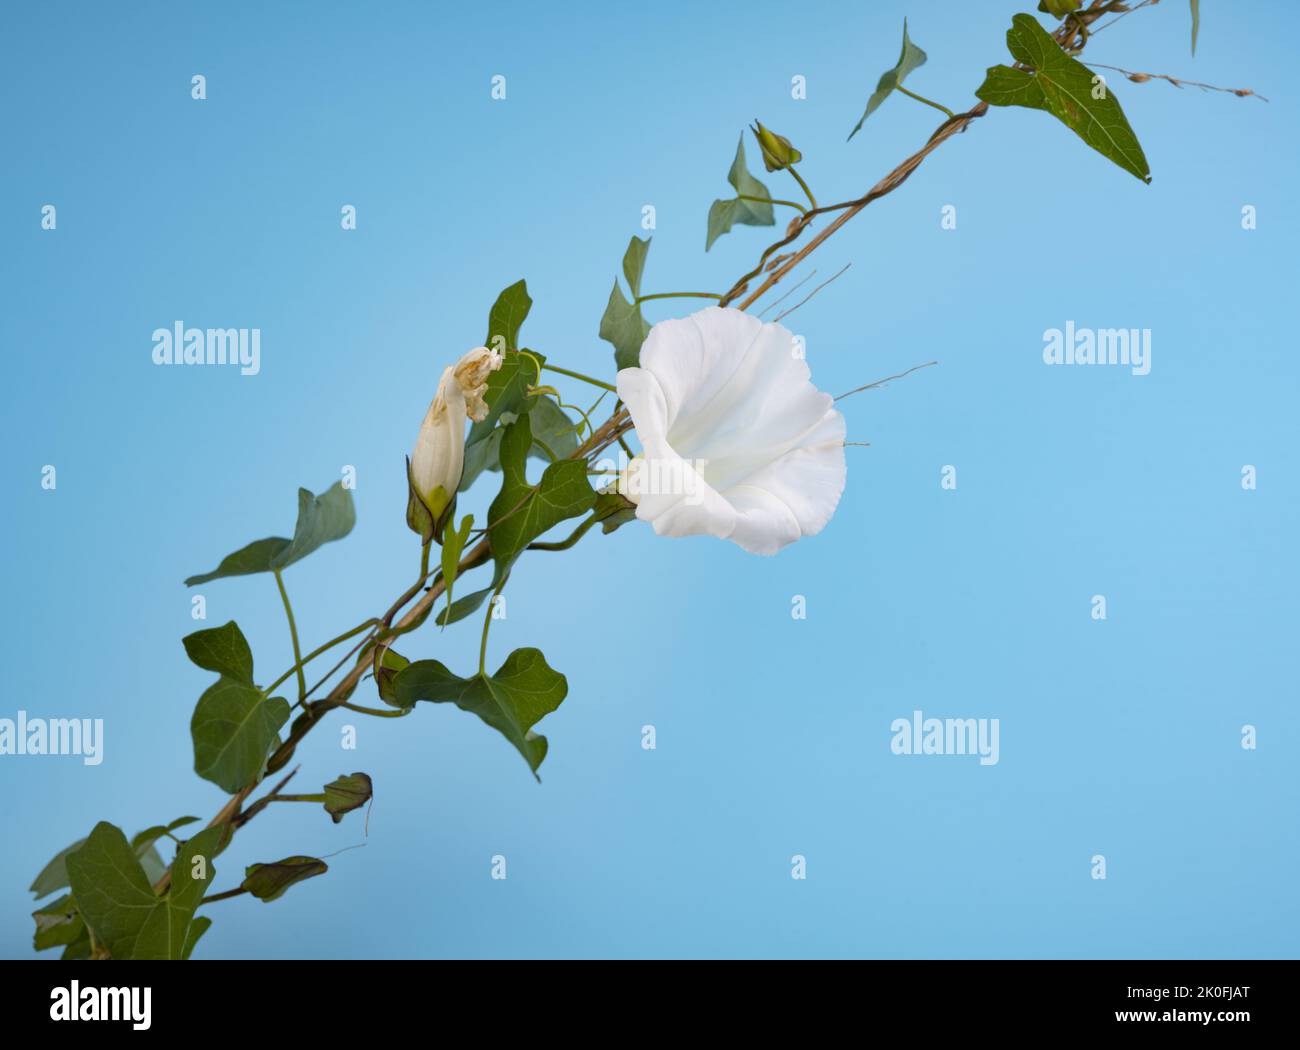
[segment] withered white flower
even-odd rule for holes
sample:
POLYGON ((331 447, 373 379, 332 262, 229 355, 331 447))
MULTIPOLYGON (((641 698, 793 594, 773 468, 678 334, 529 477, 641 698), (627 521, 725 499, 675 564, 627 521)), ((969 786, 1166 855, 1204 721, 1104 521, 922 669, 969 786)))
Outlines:
POLYGON ((411 480, 419 497, 435 520, 439 518, 456 493, 463 471, 466 418, 478 422, 486 417, 488 408, 484 398, 490 373, 500 368, 503 360, 502 355, 485 347, 478 347, 467 352, 455 365, 447 367, 442 374, 436 394, 424 418, 411 459, 411 480))
POLYGON ((679 536, 706 534, 730 540, 749 552, 770 555, 801 537, 818 533, 832 517, 845 485, 845 424, 830 395, 817 390, 788 330, 735 309, 711 307, 687 317, 655 324, 641 347, 640 366, 619 371, 616 391, 630 412, 644 453, 633 461, 624 492, 637 504, 637 518, 651 523, 658 535, 679 536))

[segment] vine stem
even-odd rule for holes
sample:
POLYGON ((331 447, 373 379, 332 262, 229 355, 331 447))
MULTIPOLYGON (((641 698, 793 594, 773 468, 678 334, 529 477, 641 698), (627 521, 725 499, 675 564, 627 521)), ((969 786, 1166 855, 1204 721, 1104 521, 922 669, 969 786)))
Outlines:
POLYGON ((617 393, 616 387, 605 382, 575 371, 570 370, 547 362, 541 367, 548 370, 576 379, 580 380, 607 391, 617 393))
POLYGON ((692 298, 721 299, 721 295, 714 293, 690 292, 673 292, 669 293, 659 293, 637 296, 634 301, 636 305, 646 301, 675 298, 692 298))
POLYGON ((355 636, 365 630, 379 623, 378 619, 372 618, 354 628, 322 644, 287 670, 273 683, 262 690, 264 694, 269 695, 281 684, 297 671, 299 671, 316 658, 335 646, 355 636))
POLYGON ((781 199, 765 198, 742 194, 738 194, 735 199, 739 200, 785 206, 793 208, 797 210, 802 214, 807 214, 807 208, 797 202, 781 199))
POLYGON ((288 621, 299 688, 299 703, 304 700, 306 693, 306 683, 298 634, 293 611, 282 577, 281 571, 277 568, 274 572, 275 580, 280 594, 288 621))
POLYGON ((908 89, 900 83, 895 85, 895 89, 917 101, 921 102, 946 114, 947 118, 952 118, 956 115, 951 109, 916 93, 908 89))

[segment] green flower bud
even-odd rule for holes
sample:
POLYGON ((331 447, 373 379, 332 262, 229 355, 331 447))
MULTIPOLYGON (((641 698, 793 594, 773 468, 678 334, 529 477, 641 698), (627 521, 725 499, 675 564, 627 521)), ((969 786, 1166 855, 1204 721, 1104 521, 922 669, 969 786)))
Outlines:
POLYGON ((802 154, 785 138, 772 132, 757 121, 751 128, 760 148, 765 167, 768 172, 783 170, 793 164, 802 160, 802 154))

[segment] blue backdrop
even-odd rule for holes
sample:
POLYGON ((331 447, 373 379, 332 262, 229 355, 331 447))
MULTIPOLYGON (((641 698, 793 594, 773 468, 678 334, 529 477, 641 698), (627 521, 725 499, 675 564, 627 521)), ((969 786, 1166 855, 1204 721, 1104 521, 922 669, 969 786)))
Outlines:
MULTIPOLYGON (((820 387, 835 393, 936 358, 941 365, 848 400, 849 487, 828 530, 765 561, 718 540, 660 540, 643 524, 520 563, 488 659, 534 644, 569 678, 569 699, 539 726, 552 743, 539 786, 510 746, 470 715, 439 705, 399 721, 341 717, 300 748, 299 791, 357 768, 376 778, 368 838, 357 815, 336 828, 314 807, 279 806, 256 819, 218 862, 218 889, 236 884, 245 863, 356 846, 273 906, 244 897, 219 904, 199 956, 861 955, 876 956, 1276 956, 1296 953, 1296 824, 1297 362, 1292 340, 1296 166, 1292 5, 1209 3, 1194 60, 1185 3, 1133 13, 1088 46, 1091 60, 1262 91, 1272 102, 1112 79, 1155 175, 1144 187, 1043 113, 998 109, 937 151, 902 190, 870 207, 812 258, 820 279, 853 267, 790 318, 820 387), (1152 372, 1045 366, 1042 333, 1066 325, 1151 329, 1152 372), (890 722, 912 715, 1000 719, 1000 761, 892 754, 890 722), (357 751, 339 749, 344 721, 357 725, 357 751)), ((725 184, 738 133, 755 116, 794 140, 823 201, 858 195, 930 134, 938 114, 895 95, 845 144, 878 75, 897 59, 902 16, 930 59, 908 86, 961 109, 1003 49, 1013 3, 712 4, 11 4, 0 64, 5 152, 0 248, 6 508, 3 717, 103 717, 106 758, 0 756, 5 848, 0 855, 0 952, 31 956, 28 882, 50 856, 105 818, 131 831, 187 813, 210 817, 225 796, 192 773, 188 718, 208 675, 187 663, 179 638, 197 627, 182 580, 249 540, 292 529, 297 485, 319 491, 356 467, 357 529, 285 573, 307 646, 383 609, 417 569, 416 542, 404 525, 404 462, 443 365, 483 339, 487 310, 499 289, 524 276, 535 301, 524 341, 567 367, 611 377, 612 353, 595 335, 613 275, 648 203, 657 213, 644 290, 723 289, 752 265, 773 231, 739 228, 703 254, 706 212, 725 184), (262 329, 262 372, 153 366, 151 332, 174 324, 262 329), (42 205, 57 206, 57 229, 41 229, 42 205), (340 229, 343 205, 356 206, 358 229, 340 229), (206 76, 207 100, 191 99, 192 75, 206 76)), ((262 681, 291 663, 274 581, 265 576, 205 584, 209 627, 236 618, 252 641, 262 681)), ((440 634, 427 626, 404 649, 472 670, 478 617, 440 634)), ((648 303, 651 320, 684 314, 690 302, 648 303)), ((778 197, 798 194, 790 180, 758 172, 778 197)))

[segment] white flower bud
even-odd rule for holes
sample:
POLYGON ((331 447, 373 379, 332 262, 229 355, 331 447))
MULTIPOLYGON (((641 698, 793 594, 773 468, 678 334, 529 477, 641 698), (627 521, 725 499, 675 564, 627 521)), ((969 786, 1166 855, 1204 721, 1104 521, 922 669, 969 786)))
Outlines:
POLYGON ((456 365, 447 367, 442 374, 436 394, 424 418, 411 459, 411 479, 419 497, 436 521, 441 516, 454 497, 460 483, 464 461, 464 426, 467 418, 479 422, 487 416, 488 407, 484 399, 489 373, 500 368, 503 360, 501 354, 479 346, 465 354, 456 365))

